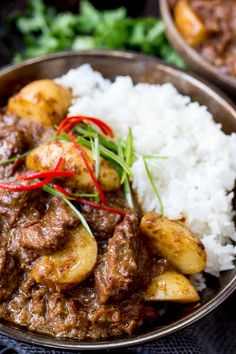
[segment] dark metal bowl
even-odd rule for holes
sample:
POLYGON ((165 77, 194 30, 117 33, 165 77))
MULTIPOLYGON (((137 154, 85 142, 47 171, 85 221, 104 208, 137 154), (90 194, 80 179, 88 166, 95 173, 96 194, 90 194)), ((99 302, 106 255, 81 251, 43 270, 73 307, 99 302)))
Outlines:
POLYGON ((208 79, 215 84, 220 87, 230 95, 235 98, 236 90, 236 78, 222 74, 217 68, 208 62, 193 48, 189 45, 181 35, 175 25, 170 9, 169 5, 168 0, 160 0, 160 9, 161 15, 165 24, 167 37, 173 46, 176 50, 183 58, 195 72, 201 74, 203 77, 208 79))
MULTIPOLYGON (((70 68, 74 68, 84 63, 90 63, 94 69, 98 70, 106 77, 113 79, 118 75, 130 75, 135 82, 161 83, 172 82, 181 93, 189 95, 193 99, 207 106, 213 114, 216 121, 221 123, 224 131, 230 133, 236 130, 236 111, 232 103, 227 100, 222 93, 218 93, 214 88, 185 73, 170 66, 164 64, 153 58, 142 55, 115 51, 88 51, 86 52, 75 52, 61 53, 30 60, 4 69, 0 73, 0 104, 4 104, 9 96, 25 84, 36 79, 57 77, 67 72, 70 68)), ((173 305, 170 311, 151 328, 143 327, 134 336, 121 338, 114 338, 104 341, 83 341, 55 338, 41 334, 31 332, 21 327, 8 323, 0 323, 0 332, 13 338, 26 342, 48 347, 79 350, 103 349, 125 347, 155 340, 181 329, 189 325, 208 314, 230 295, 236 287, 236 269, 221 273, 219 280, 209 276, 207 289, 202 293, 202 301, 200 305, 173 305)))

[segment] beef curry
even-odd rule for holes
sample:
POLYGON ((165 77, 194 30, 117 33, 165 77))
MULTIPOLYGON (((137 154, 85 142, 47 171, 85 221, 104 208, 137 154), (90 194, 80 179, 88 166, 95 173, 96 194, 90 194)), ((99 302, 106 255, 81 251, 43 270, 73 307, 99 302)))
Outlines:
MULTIPOLYGON (((161 313, 162 304, 169 302, 179 302, 184 303, 201 301, 197 291, 187 276, 204 270, 206 263, 206 253, 200 240, 188 230, 184 220, 171 220, 156 212, 144 213, 137 200, 132 205, 127 201, 121 181, 123 172, 108 157, 108 151, 115 156, 114 133, 106 123, 90 117, 72 117, 64 119, 71 100, 70 91, 48 80, 40 80, 29 84, 9 100, 7 107, 3 108, 0 115, 0 297, 0 318, 51 336, 85 339, 96 339, 133 334, 143 323, 155 323, 161 313), (100 170, 96 173, 95 160, 90 143, 94 131, 106 148, 107 156, 100 154, 100 170), (87 129, 87 133, 81 137, 81 131, 87 129)), ((125 161, 117 156, 117 161, 126 168, 125 161)))

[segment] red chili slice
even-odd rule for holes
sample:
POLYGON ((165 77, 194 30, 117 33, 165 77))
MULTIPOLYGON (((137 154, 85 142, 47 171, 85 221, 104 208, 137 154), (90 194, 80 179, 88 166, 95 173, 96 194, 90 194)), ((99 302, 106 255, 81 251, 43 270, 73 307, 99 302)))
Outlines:
POLYGON ((58 136, 62 131, 69 131, 74 125, 79 124, 84 121, 89 121, 96 125, 101 129, 104 134, 109 136, 112 137, 114 136, 113 130, 112 129, 108 124, 97 118, 86 116, 71 116, 73 117, 68 117, 63 120, 58 127, 56 135, 58 136))
POLYGON ((71 177, 75 175, 75 173, 70 171, 56 170, 52 171, 50 171, 34 173, 29 175, 25 175, 17 176, 17 179, 20 180, 26 181, 28 180, 44 178, 51 177, 55 178, 58 177, 71 177))
POLYGON ((80 155, 92 180, 97 190, 101 200, 102 204, 105 204, 105 196, 99 183, 95 177, 91 168, 89 165, 89 164, 84 153, 80 147, 77 143, 73 134, 70 131, 69 136, 76 149, 80 155))
MULTIPOLYGON (((54 179, 54 176, 48 176, 43 180, 37 183, 32 184, 28 185, 16 185, 6 184, 0 183, 0 189, 2 189, 12 191, 28 191, 41 188, 46 184, 50 182, 54 179)), ((62 166, 63 162, 64 162, 64 158, 60 158, 57 163, 54 170, 55 171, 62 166)))
POLYGON ((49 178, 45 178, 43 181, 29 185, 18 185, 4 184, 0 183, 0 189, 2 189, 12 191, 28 191, 41 188, 46 184, 52 181, 53 178, 51 177, 47 177, 49 178))
POLYGON ((65 159, 62 157, 60 157, 54 169, 54 171, 58 170, 63 166, 64 162, 65 159))
POLYGON ((70 198, 72 198, 79 203, 89 205, 95 208, 107 211, 112 213, 116 213, 121 215, 125 215, 125 211, 118 209, 111 208, 104 205, 98 204, 94 202, 81 198, 76 197, 71 193, 67 191, 62 187, 54 184, 54 189, 55 189, 59 192, 70 198))

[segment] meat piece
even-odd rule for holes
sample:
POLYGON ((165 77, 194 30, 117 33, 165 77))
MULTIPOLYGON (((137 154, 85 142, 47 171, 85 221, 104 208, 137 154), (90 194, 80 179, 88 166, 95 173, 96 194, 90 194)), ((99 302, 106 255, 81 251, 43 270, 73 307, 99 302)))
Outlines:
POLYGON ((21 153, 28 148, 28 144, 24 131, 15 129, 15 125, 10 127, 5 127, 0 130, 0 160, 5 160, 11 157, 21 153))
POLYGON ((38 257, 38 254, 19 245, 19 233, 21 226, 31 222, 31 223, 36 222, 41 219, 41 216, 44 211, 46 206, 46 202, 38 190, 33 191, 15 192, 6 191, 0 190, 0 229, 3 235, 7 235, 8 243, 8 249, 10 253, 16 261, 20 269, 30 269, 34 260, 38 257))
POLYGON ((99 298, 102 303, 106 303, 111 298, 119 299, 130 290, 137 274, 138 267, 137 263, 139 244, 139 236, 138 219, 136 213, 130 210, 126 215, 124 221, 115 228, 114 236, 109 239, 107 251, 104 256, 101 263, 100 263, 95 272, 96 285, 99 293, 99 298))
POLYGON ((18 284, 19 280, 18 270, 15 261, 8 251, 7 248, 6 241, 2 239, 1 238, 0 249, 0 302, 1 302, 7 299, 12 293, 18 284))
POLYGON ((3 190, 0 190, 0 218, 2 221, 2 226, 8 229, 14 225, 21 216, 22 210, 26 214, 32 214, 32 207, 35 206, 36 201, 38 209, 40 205, 40 193, 38 190, 32 191, 15 192, 3 190), (31 207, 28 206, 31 205, 31 207))
MULTIPOLYGON (((43 127, 36 123, 30 123, 30 122, 18 119, 15 115, 6 115, 3 109, 0 113, 0 161, 4 161, 23 153, 50 139, 54 130, 47 128, 43 127)), ((4 178, 9 177, 17 170, 19 163, 13 163, 0 166, 0 178, 4 178)))
POLYGON ((31 148, 36 147, 51 139, 54 133, 54 130, 50 128, 43 127, 43 126, 36 123, 27 121, 22 119, 23 120, 19 120, 18 125, 25 133, 26 134, 28 143, 31 148))
POLYGON ((109 237, 113 234, 115 227, 121 219, 121 215, 103 210, 99 209, 96 209, 90 206, 86 205, 82 205, 81 207, 83 214, 92 230, 94 235, 95 235, 96 239, 100 240, 105 239, 109 237))
POLYGON ((39 219, 31 224, 28 222, 25 226, 21 228, 19 238, 21 247, 32 249, 39 253, 43 253, 53 251, 61 248, 67 239, 67 235, 70 229, 78 225, 78 220, 72 212, 68 208, 62 200, 56 197, 52 197, 49 203, 49 208, 46 213, 39 219))
MULTIPOLYGON (((4 161, 9 159, 28 150, 28 142, 23 130, 17 130, 15 125, 7 126, 3 125, 0 120, 0 161, 4 161)), ((4 165, 0 166, 0 178, 4 178, 8 177, 12 175, 16 166, 13 162, 12 164, 4 165)))

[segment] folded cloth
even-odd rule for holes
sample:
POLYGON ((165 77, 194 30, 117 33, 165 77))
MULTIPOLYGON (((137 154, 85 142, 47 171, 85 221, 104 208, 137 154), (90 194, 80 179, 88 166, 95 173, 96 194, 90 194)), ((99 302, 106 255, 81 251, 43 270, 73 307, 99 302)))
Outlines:
MULTIPOLYGON (((181 331, 152 343, 137 347, 133 347, 125 349, 106 351, 110 354, 114 353, 115 354, 172 354, 236 354, 236 313, 235 309, 236 297, 236 292, 218 308, 206 317, 195 324, 181 331)), ((71 351, 63 351, 52 349, 48 349, 32 345, 28 345, 11 339, 4 336, 0 335, 0 354, 74 354, 79 352, 71 351)), ((81 354, 88 353, 83 351, 81 354)), ((105 353, 104 349, 101 353, 105 353)))

